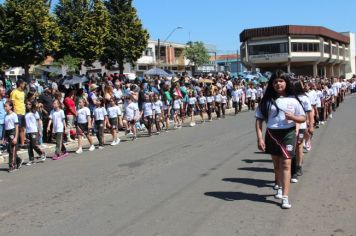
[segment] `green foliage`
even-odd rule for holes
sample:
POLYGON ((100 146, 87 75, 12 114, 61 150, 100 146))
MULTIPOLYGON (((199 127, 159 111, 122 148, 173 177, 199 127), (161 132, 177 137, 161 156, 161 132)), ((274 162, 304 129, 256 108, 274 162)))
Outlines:
POLYGON ((104 51, 109 33, 109 15, 102 0, 60 0, 55 9, 55 12, 57 16, 57 20, 63 35, 61 42, 59 57, 67 55, 84 60, 86 65, 91 65, 93 62, 101 57, 104 51))
POLYGON ((209 62, 209 56, 208 51, 204 45, 204 43, 202 42, 189 42, 188 41, 187 46, 184 51, 184 54, 188 60, 196 66, 200 66, 205 64, 209 62))
POLYGON ((148 42, 149 35, 146 29, 143 28, 141 21, 138 17, 136 9, 132 5, 132 0, 107 0, 105 4, 110 16, 110 33, 105 51, 100 61, 108 67, 118 64, 119 65, 120 73, 123 73, 123 66, 125 62, 133 64, 142 56, 142 52, 146 49, 148 42))
POLYGON ((50 9, 48 4, 44 1, 32 0, 7 0, 1 8, 0 11, 0 24, 2 24, 0 35, 2 44, 2 51, 0 48, 0 58, 7 64, 11 66, 20 66, 24 67, 28 77, 28 69, 30 64, 34 64, 42 62, 47 56, 59 49, 59 43, 60 31, 53 16, 49 12, 50 9))
POLYGON ((59 66, 57 67, 64 66, 65 66, 68 74, 73 74, 80 69, 79 68, 79 67, 81 63, 80 59, 76 58, 73 57, 69 55, 65 55, 65 56, 59 59, 52 64, 55 66, 59 66))

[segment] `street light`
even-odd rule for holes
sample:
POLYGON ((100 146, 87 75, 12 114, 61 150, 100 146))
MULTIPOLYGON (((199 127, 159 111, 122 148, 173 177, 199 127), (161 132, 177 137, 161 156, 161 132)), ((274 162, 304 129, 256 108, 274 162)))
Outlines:
MULTIPOLYGON (((184 29, 182 28, 184 27, 179 26, 177 27, 176 27, 171 31, 163 42, 163 46, 167 41, 173 34, 176 30, 184 29)), ((160 39, 158 39, 158 67, 160 67, 160 63, 161 59, 160 61, 161 48, 160 39)))

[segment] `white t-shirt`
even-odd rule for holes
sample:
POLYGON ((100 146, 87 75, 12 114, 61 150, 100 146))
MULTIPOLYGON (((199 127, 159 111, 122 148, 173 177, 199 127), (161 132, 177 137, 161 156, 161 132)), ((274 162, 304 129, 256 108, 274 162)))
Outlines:
POLYGON ((196 97, 189 97, 188 101, 189 105, 193 105, 196 104, 197 100, 196 97))
POLYGON ((176 110, 180 109, 181 107, 182 102, 181 99, 177 99, 175 100, 174 100, 173 104, 173 108, 176 110))
POLYGON ((37 133, 38 131, 38 127, 37 122, 40 118, 38 112, 32 113, 34 112, 29 112, 25 114, 26 129, 26 133, 37 133))
POLYGON ((226 104, 227 102, 227 96, 223 95, 225 96, 221 96, 221 102, 222 104, 226 104))
POLYGON ((251 90, 251 100, 256 100, 257 92, 257 90, 253 88, 251 90))
POLYGON ((212 103, 214 101, 214 97, 212 96, 208 96, 207 99, 207 103, 212 103))
POLYGON ((5 117, 5 123, 4 121, 5 126, 5 130, 11 130, 15 128, 15 124, 16 126, 19 122, 18 121, 18 117, 16 113, 14 112, 10 113, 12 114, 7 114, 5 117))
POLYGON ((111 118, 116 118, 121 115, 121 108, 120 110, 119 106, 115 105, 115 106, 110 107, 107 109, 108 117, 111 118))
POLYGON ((231 94, 232 96, 232 101, 235 102, 239 102, 239 96, 240 98, 239 91, 237 90, 233 90, 231 94))
POLYGON ((207 101, 207 98, 204 96, 200 96, 202 97, 198 97, 198 100, 200 105, 204 105, 207 101))
POLYGON ((263 90, 260 86, 257 90, 257 98, 261 98, 263 95, 263 90))
POLYGON ((307 95, 309 98, 312 106, 316 105, 317 103, 317 95, 315 90, 310 90, 307 94, 307 95))
POLYGON ((217 94, 215 97, 215 102, 216 102, 220 103, 222 99, 222 98, 221 94, 217 94))
MULTIPOLYGON (((312 106, 309 98, 305 95, 302 95, 298 96, 298 97, 302 104, 303 108, 305 112, 310 112, 312 110, 312 106)), ((300 129, 306 129, 307 127, 307 126, 306 122, 305 122, 300 125, 300 129)))
POLYGON ((321 105, 323 98, 324 100, 324 96, 322 92, 323 91, 317 90, 316 92, 317 98, 317 102, 316 104, 317 108, 321 108, 321 107, 322 103, 321 105))
POLYGON ((64 129, 64 124, 65 116, 64 111, 60 109, 61 110, 57 110, 59 111, 52 110, 49 117, 52 121, 53 125, 53 127, 52 131, 55 133, 63 133, 64 129))
POLYGON ((79 124, 83 124, 88 123, 88 116, 90 116, 90 111, 88 107, 84 107, 77 110, 77 121, 79 124))
POLYGON ((105 120, 105 116, 107 116, 107 112, 105 108, 106 107, 95 107, 94 112, 93 110, 94 116, 95 121, 103 121, 105 120))
POLYGON ((143 111, 144 117, 151 116, 153 115, 154 104, 150 102, 145 102, 143 105, 143 111))
POLYGON ((136 118, 137 114, 134 114, 139 110, 138 107, 137 103, 134 103, 132 102, 128 104, 125 111, 125 115, 127 120, 130 121, 134 120, 136 118))
MULTIPOLYGON (((267 128, 272 129, 286 129, 294 127, 295 125, 294 121, 288 120, 287 120, 285 116, 285 112, 290 112, 295 115, 298 116, 305 115, 303 108, 297 99, 290 97, 279 97, 275 102, 279 108, 279 112, 277 115, 277 108, 275 105, 271 105, 268 114, 267 128)), ((259 106, 256 111, 256 118, 263 119, 264 121, 264 118, 260 110, 259 106)))
POLYGON ((160 114, 161 112, 161 110, 163 106, 163 104, 161 100, 156 100, 158 101, 154 102, 154 106, 155 114, 160 114))

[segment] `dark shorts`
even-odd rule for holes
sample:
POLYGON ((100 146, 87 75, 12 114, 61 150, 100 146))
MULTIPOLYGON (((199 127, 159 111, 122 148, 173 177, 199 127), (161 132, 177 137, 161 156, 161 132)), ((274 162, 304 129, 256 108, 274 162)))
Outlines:
POLYGON ((18 122, 18 124, 20 128, 25 128, 26 126, 25 120, 25 116, 23 115, 17 115, 18 119, 19 124, 18 122))
POLYGON ((88 123, 78 123, 77 126, 77 131, 78 135, 88 135, 89 132, 88 127, 88 123))
POLYGON ((117 119, 118 118, 109 118, 109 122, 111 126, 112 129, 116 129, 117 127, 117 122, 118 124, 117 119))
POLYGON ((266 153, 276 156, 280 156, 289 159, 293 158, 295 155, 296 138, 296 134, 295 127, 291 127, 293 128, 285 129, 268 129, 267 128, 265 137, 266 153))

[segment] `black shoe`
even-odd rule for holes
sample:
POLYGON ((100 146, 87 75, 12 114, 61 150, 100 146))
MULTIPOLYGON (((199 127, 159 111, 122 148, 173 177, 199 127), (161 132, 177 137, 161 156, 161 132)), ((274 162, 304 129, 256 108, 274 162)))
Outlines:
POLYGON ((293 174, 292 178, 291 179, 291 183, 298 183, 298 178, 297 174, 293 174))
POLYGON ((298 166, 297 169, 296 173, 298 177, 299 176, 302 176, 303 174, 302 166, 298 166))

